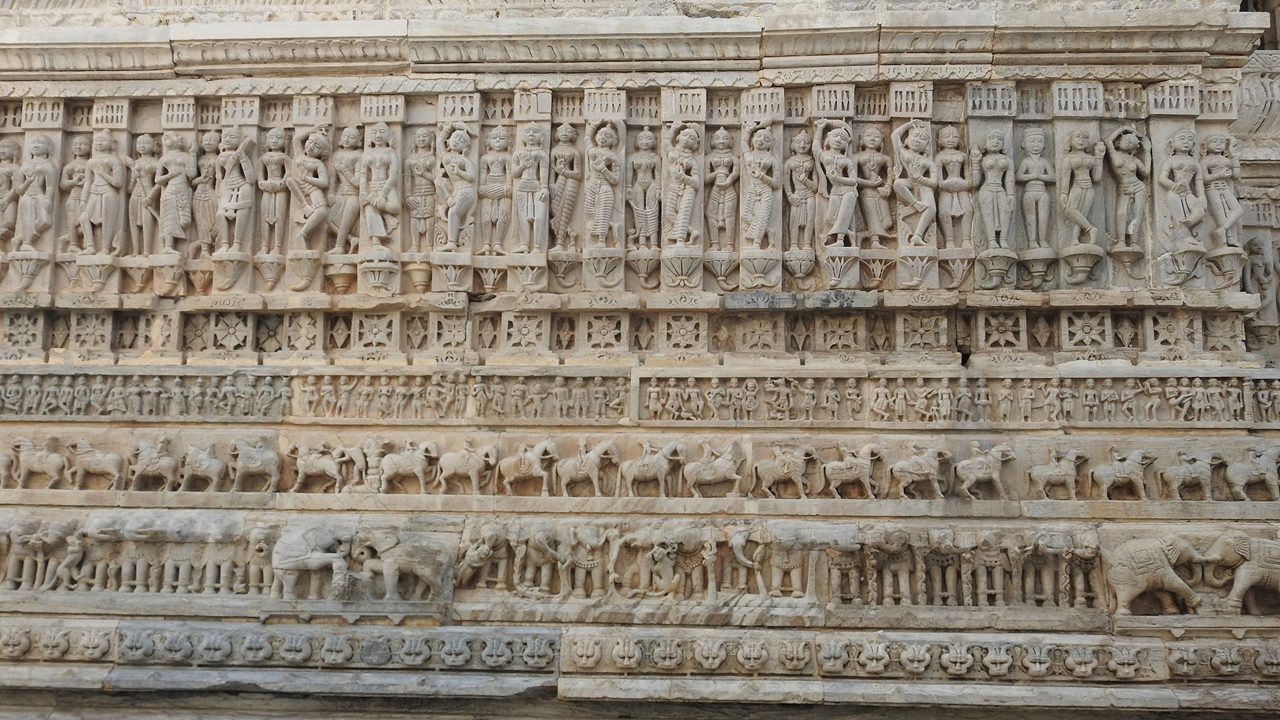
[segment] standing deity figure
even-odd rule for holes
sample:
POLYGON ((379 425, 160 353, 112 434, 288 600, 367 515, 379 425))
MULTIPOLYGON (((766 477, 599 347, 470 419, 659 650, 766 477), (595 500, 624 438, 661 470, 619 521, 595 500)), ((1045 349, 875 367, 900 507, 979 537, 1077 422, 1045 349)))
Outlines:
POLYGON ((80 221, 84 253, 94 253, 100 249, 105 252, 119 248, 119 238, 123 228, 124 203, 120 193, 126 182, 126 166, 115 151, 115 141, 109 131, 101 130, 94 135, 92 155, 86 164, 80 221))
POLYGON ((1012 162, 1005 152, 1005 136, 1001 130, 993 130, 984 137, 982 149, 975 148, 970 152, 973 165, 973 181, 978 184, 977 201, 987 248, 1009 248, 1011 244, 1013 207, 1015 184, 1012 162))
POLYGON ((487 152, 481 156, 481 172, 479 183, 480 246, 476 254, 504 254, 504 243, 510 221, 511 209, 511 190, 512 160, 508 130, 500 126, 490 131, 487 141, 487 152))
POLYGON ((119 248, 119 255, 144 254, 153 251, 158 224, 156 202, 160 189, 156 181, 159 163, 156 153, 156 142, 152 135, 141 135, 135 141, 134 148, 137 154, 137 158, 128 158, 124 161, 130 170, 127 215, 128 236, 131 246, 119 248))
POLYGON ((882 152, 883 136, 879 128, 867 127, 860 137, 859 150, 853 157, 856 165, 859 202, 866 231, 866 237, 870 239, 870 249, 880 249, 885 247, 883 242, 893 236, 894 223, 888 197, 892 191, 892 186, 887 180, 891 159, 882 152))
POLYGON ((1169 213, 1169 230, 1172 240, 1179 245, 1197 247, 1201 246, 1195 229, 1205 216, 1205 186, 1200 164, 1195 156, 1196 138, 1194 130, 1186 129, 1175 133, 1167 143, 1167 154, 1157 181, 1166 192, 1165 200, 1169 213))
POLYGON ((582 155, 576 144, 578 136, 577 130, 571 124, 563 123, 555 130, 556 142, 550 153, 550 232, 553 247, 573 248, 576 244, 572 225, 584 174, 582 155))
POLYGON ((64 194, 63 201, 63 222, 64 234, 59 238, 59 242, 68 252, 77 252, 83 248, 81 218, 86 184, 87 166, 91 150, 91 136, 82 134, 72 137, 70 144, 71 157, 63 167, 58 186, 64 194))
POLYGON ((517 222, 517 235, 513 248, 517 252, 533 253, 545 248, 544 228, 548 210, 549 193, 542 183, 547 174, 548 154, 542 148, 544 139, 542 127, 530 124, 523 133, 522 146, 513 156, 513 200, 517 222))
POLYGON ((459 250, 463 232, 472 223, 472 213, 477 203, 476 180, 476 166, 468 156, 471 144, 471 133, 464 125, 455 124, 442 129, 442 137, 447 137, 445 149, 441 154, 442 174, 437 176, 437 182, 444 186, 447 207, 446 214, 447 224, 446 243, 442 249, 448 251, 459 250))
POLYGON ((773 149, 774 141, 773 133, 768 124, 749 132, 750 150, 744 153, 742 164, 746 172, 744 178, 743 209, 746 222, 744 237, 747 244, 751 249, 770 248, 776 244, 773 235, 773 224, 775 192, 780 186, 773 149))
POLYGON ((699 233, 693 229, 693 216, 697 200, 697 193, 701 180, 696 155, 701 146, 701 139, 698 129, 694 125, 677 122, 671 126, 671 146, 668 153, 665 171, 668 177, 663 207, 667 240, 677 244, 689 244, 699 240, 699 233))
POLYGON ((21 151, 21 147, 18 142, 12 139, 0 140, 0 247, 6 247, 13 237, 16 225, 18 193, 14 190, 20 171, 18 161, 21 151))
POLYGON ((1067 244, 1079 244, 1083 233, 1088 244, 1097 245, 1097 229, 1088 218, 1093 207, 1095 196, 1095 185, 1100 182, 1103 168, 1103 159, 1106 148, 1102 142, 1094 143, 1091 152, 1089 133, 1084 130, 1075 130, 1068 135, 1068 150, 1063 158, 1057 182, 1059 197, 1059 208, 1067 223, 1067 244))
POLYGON ((54 198, 59 178, 57 169, 50 159, 52 143, 46 135, 38 135, 29 141, 29 158, 19 169, 12 191, 18 195, 16 210, 15 239, 20 251, 34 251, 37 243, 41 241, 52 225, 54 198))
POLYGON ((1202 181, 1205 187, 1205 197, 1207 209, 1213 228, 1210 234, 1215 247, 1240 247, 1240 223, 1244 216, 1244 211, 1237 197, 1236 184, 1241 178, 1241 162, 1233 151, 1232 140, 1222 133, 1208 136, 1204 144, 1201 165, 1202 181))
POLYGON ((187 238, 187 229, 193 218, 193 192, 190 181, 197 175, 196 162, 191 153, 187 151, 185 139, 176 132, 168 131, 162 137, 163 153, 157 165, 155 183, 159 190, 158 221, 163 253, 177 253, 176 242, 187 238))
POLYGON ((719 128, 712 136, 710 150, 707 155, 704 182, 709 187, 705 204, 705 214, 707 234, 711 250, 733 250, 736 242, 738 194, 737 187, 740 171, 737 159, 732 150, 733 136, 724 128, 719 128))
POLYGON ((787 249, 812 250, 814 242, 818 183, 816 173, 816 162, 812 156, 812 139, 807 131, 801 129, 792 137, 791 154, 784 164, 784 193, 787 203, 787 249))
POLYGON ((431 248, 434 242, 436 215, 436 181, 437 159, 434 148, 436 141, 435 133, 428 127, 418 127, 413 134, 413 148, 404 161, 404 175, 408 182, 405 202, 409 210, 413 252, 421 253, 431 248))
POLYGON ((584 197, 584 205, 588 243, 603 247, 610 247, 614 229, 613 217, 617 187, 621 178, 618 155, 616 150, 619 140, 618 134, 613 124, 604 122, 598 126, 588 126, 593 145, 587 151, 586 164, 587 175, 584 197))
POLYGON ((1116 179, 1115 217, 1114 226, 1118 241, 1124 246, 1142 245, 1148 193, 1146 182, 1151 172, 1150 142, 1131 128, 1121 127, 1112 132, 1104 141, 1111 169, 1116 179))
MULTIPOLYGON (((935 162, 942 175, 938 183, 938 226, 942 247, 955 247, 970 246, 971 240, 973 206, 972 189, 978 183, 979 158, 971 158, 960 149, 961 134, 955 126, 948 125, 941 128, 937 134, 940 149, 935 156, 935 162)), ((979 154, 976 148, 972 152, 979 154)))
POLYGON ((1046 248, 1049 244, 1050 195, 1046 185, 1057 183, 1053 166, 1044 155, 1047 143, 1043 129, 1032 127, 1024 132, 1021 148, 1025 155, 1020 162, 1017 174, 1017 181, 1023 184, 1021 207, 1027 240, 1029 248, 1046 248))
POLYGON ((926 234, 937 213, 937 204, 934 191, 938 184, 936 163, 928 156, 930 137, 927 123, 917 119, 899 126, 891 135, 895 152, 895 162, 893 187, 901 205, 899 210, 902 221, 915 215, 916 220, 907 239, 908 245, 919 246, 927 245, 926 234))
POLYGON ((818 142, 818 175, 819 195, 827 199, 827 211, 824 221, 827 226, 824 236, 824 246, 854 247, 856 242, 858 191, 857 169, 854 162, 848 155, 848 149, 852 139, 852 131, 845 122, 822 119, 815 124, 815 135, 818 142))
POLYGON ((632 210, 634 226, 633 233, 638 247, 652 248, 658 246, 661 190, 658 178, 660 159, 654 149, 657 142, 657 136, 645 126, 635 137, 635 152, 628 158, 629 172, 629 204, 632 210))
POLYGON ((360 131, 355 127, 346 127, 339 136, 339 149, 333 153, 332 164, 336 182, 336 188, 333 193, 331 202, 330 221, 336 231, 332 251, 336 253, 349 253, 352 247, 351 237, 361 212, 360 207, 360 177, 359 168, 362 160, 360 131))
POLYGON ((286 178, 286 185, 300 209, 302 223, 295 237, 295 244, 303 249, 308 248, 310 239, 320 231, 322 239, 324 229, 330 217, 330 209, 328 195, 331 178, 326 161, 330 153, 329 130, 328 126, 320 126, 308 132, 299 132, 294 137, 293 170, 286 178))
POLYGON ((286 152, 286 136, 283 128, 273 128, 267 132, 265 139, 265 150, 259 158, 260 178, 257 182, 257 187, 262 193, 260 204, 261 217, 266 231, 266 241, 265 252, 272 254, 279 253, 283 246, 289 218, 289 194, 286 181, 289 170, 289 158, 286 152))
POLYGON ((391 144, 390 130, 386 123, 380 122, 371 127, 367 135, 368 146, 364 151, 359 167, 359 195, 366 232, 375 247, 388 242, 399 226, 401 207, 399 191, 400 161, 398 154, 391 144))
POLYGON ((218 231, 219 251, 233 250, 238 252, 243 249, 252 232, 251 218, 253 206, 256 171, 251 155, 253 140, 251 136, 243 135, 239 129, 233 127, 225 130, 222 135, 217 167, 218 205, 218 231))
POLYGON ((218 152, 221 142, 221 135, 216 131, 208 131, 201 136, 196 178, 193 182, 192 212, 194 225, 195 241, 190 244, 188 251, 192 258, 197 258, 211 253, 216 232, 218 212, 218 193, 217 184, 218 152))

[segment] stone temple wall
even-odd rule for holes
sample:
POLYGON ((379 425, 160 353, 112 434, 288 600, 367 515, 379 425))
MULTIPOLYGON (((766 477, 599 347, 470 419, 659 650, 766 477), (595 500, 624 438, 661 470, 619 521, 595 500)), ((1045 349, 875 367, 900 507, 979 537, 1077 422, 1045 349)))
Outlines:
POLYGON ((1280 708, 1280 149, 1280 53, 1255 49, 1270 19, 1221 2, 901 3, 657 3, 622 9, 561 3, 292 4, 271 10, 183 3, 4 3, 0 61, 0 717, 388 717, 404 715, 694 717, 709 713, 833 717, 1188 717, 1201 711, 1273 717, 1280 708))

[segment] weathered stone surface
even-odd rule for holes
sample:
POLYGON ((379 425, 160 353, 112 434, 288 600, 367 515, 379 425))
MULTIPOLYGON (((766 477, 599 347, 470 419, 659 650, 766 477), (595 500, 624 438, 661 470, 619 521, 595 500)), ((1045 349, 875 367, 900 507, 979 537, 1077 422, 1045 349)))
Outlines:
POLYGON ((278 7, 143 0, 119 3, 7 3, 0 15, 0 553, 0 717, 352 717, 747 716, 938 717, 1188 717, 1210 711, 1270 718, 1280 709, 1280 135, 1273 2, 1086 2, 457 2, 301 2, 278 7))

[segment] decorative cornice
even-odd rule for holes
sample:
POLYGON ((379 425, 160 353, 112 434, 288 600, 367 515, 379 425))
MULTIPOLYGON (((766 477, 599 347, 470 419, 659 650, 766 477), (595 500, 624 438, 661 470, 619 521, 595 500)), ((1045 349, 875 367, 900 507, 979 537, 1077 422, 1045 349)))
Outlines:
POLYGON ((430 21, 407 20, 173 24, 165 28, 21 28, 0 32, 0 79, 123 79, 240 74, 262 76, 455 74, 462 73, 495 77, 519 73, 636 73, 697 72, 705 78, 764 72, 764 78, 790 68, 798 78, 814 67, 854 68, 844 76, 856 80, 914 78, 966 79, 999 73, 999 68, 1038 65, 1110 67, 1115 79, 1127 79, 1149 66, 1236 67, 1244 64, 1267 22, 1262 14, 1206 11, 1076 13, 1065 24, 1045 22, 1045 13, 972 11, 898 12, 853 12, 741 18, 566 18, 430 21), (910 69, 889 73, 891 66, 910 69))

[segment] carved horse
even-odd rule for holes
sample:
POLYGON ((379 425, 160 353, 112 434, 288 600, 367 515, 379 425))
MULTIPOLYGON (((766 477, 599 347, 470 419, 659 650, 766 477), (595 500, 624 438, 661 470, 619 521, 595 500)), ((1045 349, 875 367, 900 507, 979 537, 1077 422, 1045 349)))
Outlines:
POLYGON ((1237 463, 1231 463, 1227 466, 1226 479, 1234 500, 1248 500, 1247 489, 1250 484, 1263 483, 1267 489, 1270 500, 1280 501, 1280 472, 1277 467, 1280 463, 1280 445, 1274 445, 1264 450, 1254 449, 1250 451, 1250 456, 1247 460, 1237 463))
MULTIPOLYGON (((704 460, 687 463, 684 467, 682 474, 685 483, 694 497, 703 497, 699 488, 704 485, 713 485, 732 480, 740 486, 742 479, 737 470, 744 457, 738 456, 741 451, 737 441, 732 441, 723 453, 715 454, 704 446, 704 460)), ((729 496, 736 497, 742 495, 740 489, 731 492, 729 496)))
POLYGON ((902 499, 909 499, 908 490, 921 483, 929 484, 936 498, 944 498, 940 485, 942 464, 952 458, 948 451, 932 448, 917 447, 913 447, 914 456, 893 464, 890 468, 890 479, 887 485, 885 497, 892 495, 896 485, 898 496, 902 499))
POLYGON ((975 499, 972 491, 977 484, 985 482, 991 484, 997 496, 1002 500, 1009 499, 1000 477, 1003 465, 1017 457, 1009 445, 997 445, 988 450, 955 464, 954 471, 959 484, 958 491, 961 497, 971 500, 975 499))
POLYGON ((69 448, 75 457, 72 470, 73 485, 75 489, 84 489, 86 478, 91 475, 100 475, 109 478, 108 490, 124 490, 125 461, 118 453, 98 451, 87 440, 76 440, 69 444, 69 448))
POLYGON ((1199 485, 1206 500, 1212 499, 1212 481, 1214 469, 1226 462, 1219 453, 1210 451, 1197 454, 1192 454, 1181 450, 1176 453, 1181 464, 1171 466, 1159 471, 1158 476, 1170 499, 1181 500, 1183 488, 1199 485))
POLYGON ((163 440, 159 446, 146 442, 137 443, 132 454, 133 464, 128 489, 137 490, 143 479, 159 479, 163 481, 162 491, 170 491, 179 485, 180 462, 165 450, 165 445, 163 440))
POLYGON ((483 473, 490 468, 497 469, 497 447, 490 445, 477 449, 462 453, 446 452, 441 455, 437 463, 437 481, 441 493, 446 493, 448 480, 465 480, 469 478, 471 482, 472 494, 480 495, 483 473))
POLYGON ((1078 500, 1077 488, 1081 466, 1090 460, 1083 451, 1074 448, 1065 451, 1053 450, 1049 463, 1033 466, 1028 471, 1028 479, 1044 498, 1049 499, 1049 487, 1060 485, 1066 487, 1069 500, 1078 500))
POLYGON ((659 497, 666 497, 670 494, 675 494, 675 489, 668 487, 674 474, 678 476, 680 465, 683 461, 684 445, 678 441, 674 441, 664 446, 655 453, 650 453, 641 458, 623 461, 619 467, 619 479, 614 492, 621 497, 624 493, 637 497, 636 484, 640 482, 657 481, 659 497))
POLYGON ((383 487, 388 489, 390 481, 402 478, 415 477, 419 480, 420 494, 427 494, 428 481, 435 478, 436 471, 432 462, 439 458, 439 450, 437 445, 427 440, 421 443, 407 443, 405 452, 387 453, 381 459, 380 465, 383 487))
POLYGON ((600 483, 601 472, 606 463, 618 463, 618 449, 612 441, 601 441, 580 457, 572 457, 561 459, 555 464, 556 478, 553 483, 558 482, 565 497, 571 497, 571 485, 576 482, 591 481, 595 497, 604 497, 600 483))
POLYGON ((778 498, 773 488, 776 483, 791 482, 795 484, 800 499, 807 499, 810 489, 806 474, 809 463, 817 460, 817 449, 812 446, 803 446, 793 449, 774 448, 774 458, 758 461, 753 468, 752 486, 749 495, 754 493, 757 486, 770 498, 778 498))
POLYGON ((866 444, 853 454, 841 447, 844 457, 840 460, 825 463, 820 466, 819 474, 820 484, 815 488, 814 497, 827 496, 841 498, 840 490, 844 485, 856 483, 862 486, 866 498, 875 498, 873 472, 875 464, 882 459, 882 452, 879 446, 874 444, 866 444))
POLYGON ((515 495, 513 486, 517 482, 527 480, 537 480, 542 483, 542 496, 550 496, 552 488, 553 472, 548 466, 549 462, 554 462, 558 457, 554 442, 548 438, 529 448, 523 448, 514 455, 499 460, 497 468, 498 475, 508 495, 515 495))
POLYGON ((252 478, 263 478, 267 481, 263 492, 277 493, 281 475, 281 457, 279 453, 260 444, 253 445, 243 440, 233 440, 230 445, 232 480, 231 492, 242 492, 245 480, 252 478))
POLYGON ((203 450, 193 447, 188 447, 182 466, 182 470, 179 487, 179 491, 187 491, 191 489, 191 480, 202 479, 208 481, 207 491, 215 492, 220 490, 228 470, 227 464, 218 457, 213 447, 211 446, 203 450))
POLYGON ((1112 448, 1113 463, 1099 467, 1090 472, 1090 481, 1098 490, 1099 499, 1111 499, 1111 492, 1114 487, 1127 485, 1132 488, 1138 500, 1146 500, 1145 471, 1157 457, 1149 451, 1140 449, 1124 455, 1119 454, 1112 448))
POLYGON ((321 478, 320 491, 325 491, 331 483, 334 493, 340 493, 343 483, 343 479, 339 461, 323 442, 318 448, 311 448, 305 445, 294 445, 286 454, 295 459, 295 480, 290 490, 292 494, 304 489, 308 480, 312 478, 321 478))
POLYGON ((17 452, 17 465, 15 480, 19 489, 25 489, 27 481, 33 473, 46 475, 48 480, 44 489, 50 489, 60 481, 64 481, 68 485, 72 485, 71 465, 67 458, 60 453, 36 447, 33 442, 26 438, 19 438, 14 446, 17 452))

